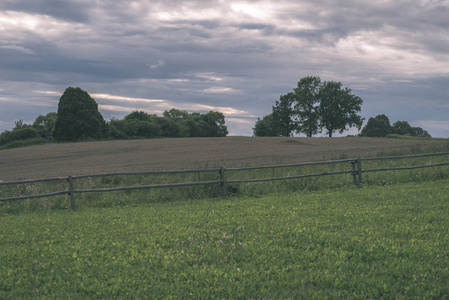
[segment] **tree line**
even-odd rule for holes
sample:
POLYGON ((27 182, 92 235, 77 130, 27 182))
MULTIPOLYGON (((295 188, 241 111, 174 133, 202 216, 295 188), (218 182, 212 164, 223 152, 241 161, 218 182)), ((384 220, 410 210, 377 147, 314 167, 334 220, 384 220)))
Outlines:
POLYGON ((309 137, 325 131, 330 138, 335 131, 341 133, 354 126, 361 132, 358 136, 371 137, 384 137, 391 134, 421 137, 431 137, 429 133, 420 127, 413 127, 406 121, 399 121, 391 125, 388 117, 382 114, 368 120, 367 124, 362 128, 364 119, 359 115, 363 101, 360 97, 354 95, 350 88, 343 88, 341 82, 323 81, 318 77, 312 76, 301 78, 293 92, 281 95, 272 108, 272 112, 262 118, 258 118, 253 129, 253 136, 289 136, 302 133, 309 137))
POLYGON ((10 131, 5 131, 0 134, 0 148, 10 148, 36 144, 42 144, 50 141, 63 142, 74 142, 84 140, 119 139, 178 137, 225 137, 228 133, 224 115, 220 112, 212 111, 205 113, 192 113, 174 108, 168 111, 164 111, 162 116, 146 113, 142 111, 133 111, 122 119, 113 119, 106 123, 98 108, 98 104, 88 93, 80 88, 68 87, 60 98, 58 106, 58 111, 38 116, 32 124, 26 124, 21 120, 15 122, 15 127, 10 131))
POLYGON ((406 121, 397 121, 391 125, 389 118, 385 114, 381 114, 370 118, 365 126, 362 130, 360 136, 369 137, 385 137, 392 134, 401 135, 405 135, 417 137, 422 137, 431 138, 431 135, 425 130, 420 127, 413 127, 406 121))

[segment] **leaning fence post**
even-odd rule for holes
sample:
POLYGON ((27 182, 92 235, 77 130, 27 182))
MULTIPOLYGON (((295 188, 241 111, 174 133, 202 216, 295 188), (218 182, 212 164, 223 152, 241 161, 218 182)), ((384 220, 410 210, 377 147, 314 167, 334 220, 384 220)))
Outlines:
POLYGON ((225 198, 227 198, 227 188, 225 174, 225 169, 222 167, 221 166, 219 173, 220 173, 220 177, 222 189, 222 196, 225 198))
POLYGON ((358 181, 358 187, 362 187, 362 167, 361 163, 362 159, 360 156, 357 160, 357 165, 358 181))
POLYGON ((76 209, 75 201, 74 190, 73 180, 72 176, 70 176, 68 177, 69 187, 69 193, 71 201, 71 208, 74 212, 76 209))

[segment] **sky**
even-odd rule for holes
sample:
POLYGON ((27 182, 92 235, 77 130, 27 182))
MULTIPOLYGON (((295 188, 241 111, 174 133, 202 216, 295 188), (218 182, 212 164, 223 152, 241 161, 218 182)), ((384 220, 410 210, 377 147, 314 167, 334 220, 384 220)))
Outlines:
MULTIPOLYGON (((38 116, 57 111, 59 98, 68 86, 81 87, 95 99, 105 119, 121 119, 135 109, 158 115, 172 108, 194 112, 220 111, 224 114, 230 135, 252 136, 256 120, 270 113, 275 101, 295 88, 299 80, 306 76, 318 76, 324 81, 337 81, 363 99, 362 112, 365 122, 379 114, 388 115, 390 122, 407 121, 413 126, 425 129, 434 137, 449 138, 449 0, 349 0, 335 1, 327 0, 305 1, 301 0, 251 1, 113 0, 0 0, 0 132, 13 129, 16 120, 32 123, 38 116)), ((358 130, 353 128, 342 135, 357 134, 358 130)))

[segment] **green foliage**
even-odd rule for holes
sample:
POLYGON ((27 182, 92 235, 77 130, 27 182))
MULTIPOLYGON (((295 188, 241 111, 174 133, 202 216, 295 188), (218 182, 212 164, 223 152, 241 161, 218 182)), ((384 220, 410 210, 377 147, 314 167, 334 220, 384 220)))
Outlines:
POLYGON ((108 135, 111 138, 115 139, 136 138, 156 138, 161 136, 161 128, 157 123, 150 120, 139 119, 137 118, 130 118, 127 116, 122 120, 116 120, 114 119, 109 122, 108 135))
POLYGON ((293 107, 295 103, 295 93, 289 93, 285 95, 281 95, 279 101, 275 101, 275 106, 272 107, 272 121, 273 134, 270 136, 291 136, 293 131, 296 131, 297 125, 294 119, 294 111, 293 107))
POLYGON ((386 115, 382 114, 368 120, 368 122, 362 130, 360 135, 367 137, 385 137, 391 134, 395 135, 404 136, 420 137, 431 138, 430 134, 425 130, 420 127, 413 127, 406 121, 398 121, 391 125, 389 120, 386 115))
POLYGON ((50 140, 51 140, 51 133, 55 123, 57 113, 53 112, 49 113, 45 116, 40 115, 33 123, 32 125, 25 124, 22 119, 15 122, 15 126, 12 131, 5 131, 0 134, 0 149, 14 148, 35 145, 39 144, 43 144, 50 140))
POLYGON ((427 131, 420 127, 412 127, 411 135, 414 136, 418 137, 431 138, 431 136, 427 131))
POLYGON ((76 88, 68 87, 64 92, 59 101, 58 108, 57 117, 53 134, 55 140, 59 142, 66 141, 78 141, 84 139, 98 139, 103 137, 106 130, 106 124, 101 114, 98 110, 98 105, 92 97, 85 91, 78 87, 76 88))
POLYGON ((394 123, 393 124, 391 129, 393 134, 404 135, 412 135, 412 128, 408 122, 406 121, 398 121, 394 123))
POLYGON ((35 145, 46 144, 48 141, 46 139, 39 137, 34 137, 36 138, 31 138, 24 140, 13 140, 5 144, 2 144, 1 140, 0 142, 0 149, 7 149, 25 147, 35 145))
MULTIPOLYGON (((248 298, 293 299, 355 299, 404 298, 443 299, 448 296, 449 262, 447 258, 449 233, 449 204, 446 200, 449 189, 448 181, 428 182, 358 189, 346 188, 340 190, 296 193, 279 193, 275 195, 222 200, 208 199, 193 201, 175 199, 162 203, 145 203, 107 208, 95 208, 81 209, 75 213, 68 211, 48 212, 31 205, 23 214, 1 216, 0 236, 2 248, 0 255, 0 298, 98 298, 102 299, 153 298, 244 299, 248 298)), ((123 202, 134 196, 124 196, 123 202)), ((143 192, 141 197, 151 201, 143 192)))
POLYGON ((201 136, 208 137, 223 137, 227 136, 228 132, 227 128, 225 125, 225 119, 223 114, 219 112, 213 111, 209 111, 208 113, 200 115, 198 123, 201 130, 201 136))
POLYGON ((274 122, 273 113, 270 114, 265 116, 262 119, 258 118, 253 129, 253 132, 254 136, 261 137, 278 136, 278 133, 275 126, 274 122))
POLYGON ((382 114, 383 115, 377 115, 375 118, 371 117, 368 121, 367 125, 363 128, 361 132, 361 136, 370 137, 384 137, 391 133, 391 125, 389 119, 386 115, 382 114))
POLYGON ((124 117, 124 119, 125 121, 136 120, 148 122, 150 122, 157 116, 155 115, 150 115, 142 111, 133 111, 133 112, 124 117))
MULTIPOLYGON (((291 136, 293 132, 304 133, 308 138, 326 129, 330 138, 334 132, 342 133, 349 128, 355 126, 360 130, 363 120, 359 115, 363 101, 361 98, 353 94, 349 88, 342 88, 342 84, 339 82, 328 81, 322 82, 319 77, 311 76, 301 78, 293 92, 281 96, 272 109, 272 124, 268 124, 269 119, 258 125, 261 121, 259 118, 254 129, 254 136, 258 136, 260 127, 265 128, 273 128, 272 136, 291 136)), ((262 131, 263 134, 270 131, 262 131)))
POLYGON ((320 127, 321 129, 325 128, 330 138, 334 132, 342 133, 349 127, 356 127, 360 130, 364 119, 356 113, 361 113, 361 105, 363 104, 363 100, 359 97, 353 94, 352 93, 351 89, 347 88, 342 89, 342 84, 339 82, 328 81, 330 82, 324 82, 320 90, 319 95, 320 102, 319 107, 320 127))
POLYGON ((152 114, 148 114, 142 111, 135 111, 126 116, 122 120, 112 119, 106 125, 100 113, 95 113, 97 105, 89 95, 81 89, 68 88, 62 97, 60 103, 62 114, 59 123, 59 129, 54 130, 57 120, 58 113, 54 112, 38 116, 32 125, 27 125, 21 120, 16 121, 16 127, 11 131, 5 131, 0 134, 0 149, 20 147, 50 142, 53 130, 59 141, 72 137, 71 141, 83 139, 98 139, 102 138, 113 139, 153 138, 166 137, 225 137, 228 133, 224 115, 219 112, 211 111, 205 114, 195 113, 173 109, 164 112, 162 117, 152 114), (86 119, 90 115, 99 119, 87 121, 75 118, 76 114, 80 114, 89 110, 93 109, 90 113, 86 113, 86 119), (62 132, 68 133, 66 137, 58 137, 62 132), (90 127, 99 124, 99 130, 90 127), (68 126, 64 132, 62 126, 68 126), (69 111, 74 108, 75 114, 69 111), (67 122, 73 118, 74 122, 67 122))
POLYGON ((164 111, 163 116, 159 117, 155 115, 150 115, 142 111, 135 111, 128 115, 122 120, 112 120, 109 122, 108 137, 115 139, 134 138, 177 137, 225 137, 228 133, 225 123, 225 119, 222 113, 211 111, 205 114, 195 113, 190 114, 186 111, 181 111, 174 108, 168 111, 164 111))
POLYGON ((41 144, 46 142, 46 139, 41 138, 37 130, 31 127, 19 127, 17 130, 17 126, 13 131, 7 131, 3 132, 0 136, 0 148, 11 148, 22 147, 35 144, 41 144))
POLYGON ((25 128, 30 127, 29 125, 25 124, 23 120, 19 119, 20 120, 16 120, 15 123, 15 128, 14 126, 13 130, 21 129, 25 128))
POLYGON ((8 138, 11 140, 9 141, 16 140, 23 140, 27 139, 34 138, 38 137, 39 135, 36 129, 29 127, 25 127, 23 128, 17 129, 12 131, 9 135, 8 138))
POLYGON ((319 132, 319 119, 320 117, 318 108, 319 108, 320 101, 321 79, 315 76, 309 76, 301 79, 294 90, 295 97, 293 114, 297 115, 297 127, 296 129, 297 133, 305 133, 307 137, 311 137, 319 132))
POLYGON ((34 128, 38 131, 40 136, 44 137, 48 136, 48 138, 51 138, 51 135, 56 122, 57 117, 57 113, 55 112, 51 112, 43 116, 44 115, 39 115, 33 123, 33 128, 34 128))

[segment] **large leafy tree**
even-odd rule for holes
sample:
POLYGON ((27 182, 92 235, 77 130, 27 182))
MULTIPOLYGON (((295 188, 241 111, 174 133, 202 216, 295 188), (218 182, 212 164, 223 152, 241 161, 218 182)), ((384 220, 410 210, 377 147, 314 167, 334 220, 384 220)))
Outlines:
POLYGON ((328 81, 322 84, 319 93, 319 99, 320 101, 318 110, 319 110, 318 114, 320 119, 320 127, 326 129, 330 138, 335 131, 342 133, 349 127, 356 127, 360 130, 363 123, 363 118, 359 115, 363 101, 361 98, 353 94, 350 88, 342 88, 342 84, 340 82, 328 81))
POLYGON ((293 131, 297 130, 297 125, 295 121, 296 116, 294 107, 296 100, 295 93, 288 93, 288 94, 280 96, 280 99, 275 102, 275 106, 272 107, 271 121, 270 130, 270 136, 291 136, 293 131))
MULTIPOLYGON (((269 127, 273 136, 290 136, 293 132, 306 134, 307 137, 311 137, 325 129, 330 138, 337 131, 342 133, 349 127, 355 126, 360 130, 363 120, 358 114, 361 110, 361 106, 363 102, 361 98, 353 94, 349 88, 342 88, 341 82, 322 82, 320 78, 316 76, 308 76, 301 79, 298 83, 293 93, 283 94, 273 107, 271 124, 269 127)), ((263 124, 266 129, 268 120, 262 119, 258 119, 257 123, 254 129, 255 137, 260 133, 255 131, 263 124)), ((270 131, 264 130, 270 134, 270 131)))
POLYGON ((393 134, 404 135, 413 135, 413 130, 411 125, 406 121, 398 121, 392 124, 392 132, 393 134))
POLYGON ((319 132, 319 122, 320 118, 318 110, 320 101, 321 78, 314 76, 309 76, 301 79, 294 90, 295 99, 294 106, 294 112, 297 116, 297 123, 296 129, 297 133, 305 133, 307 137, 311 137, 319 132))
POLYGON ((202 136, 213 137, 226 137, 228 133, 227 127, 225 124, 225 118, 223 114, 219 112, 215 111, 210 111, 207 113, 201 115, 199 123, 199 127, 201 128, 201 132, 202 136))
POLYGON ((59 101, 58 108, 57 117, 53 134, 56 141, 77 141, 83 139, 97 139, 104 136, 106 129, 106 124, 101 114, 98 109, 98 105, 92 97, 85 91, 78 87, 68 87, 64 92, 59 101))
POLYGON ((380 114, 375 117, 371 117, 363 128, 360 135, 366 137, 384 137, 389 134, 391 133, 391 126, 389 118, 384 114, 380 114))

